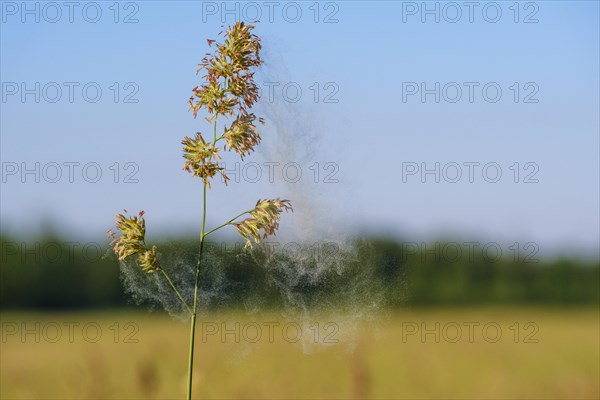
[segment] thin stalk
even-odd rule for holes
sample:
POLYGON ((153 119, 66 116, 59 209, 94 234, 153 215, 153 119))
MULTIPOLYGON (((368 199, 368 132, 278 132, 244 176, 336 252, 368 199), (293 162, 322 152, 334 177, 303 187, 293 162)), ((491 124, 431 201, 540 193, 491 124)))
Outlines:
POLYGON ((230 224, 236 220, 238 218, 246 214, 251 212, 253 210, 248 210, 236 216, 225 223, 205 233, 204 236, 205 237, 221 228, 226 226, 230 224))
POLYGON ((193 314, 192 310, 187 303, 183 298, 170 278, 166 272, 162 268, 161 271, 173 289, 177 295, 179 299, 186 308, 190 314, 193 314))
POLYGON ((187 399, 190 400, 192 399, 192 375, 194 347, 195 326, 196 318, 196 314, 192 314, 190 330, 190 343, 188 355, 188 374, 187 399))
MULTIPOLYGON (((206 209, 207 201, 207 186, 206 182, 203 182, 203 205, 202 222, 200 238, 200 245, 195 274, 194 296, 193 303, 193 311, 191 316, 190 337, 190 343, 188 357, 188 376, 187 399, 192 400, 192 387, 193 367, 193 363, 195 344, 195 332, 198 303, 198 296, 199 284, 200 270, 203 251, 205 238, 206 209)), ((214 127, 214 137, 216 142, 217 116, 215 114, 214 127)))

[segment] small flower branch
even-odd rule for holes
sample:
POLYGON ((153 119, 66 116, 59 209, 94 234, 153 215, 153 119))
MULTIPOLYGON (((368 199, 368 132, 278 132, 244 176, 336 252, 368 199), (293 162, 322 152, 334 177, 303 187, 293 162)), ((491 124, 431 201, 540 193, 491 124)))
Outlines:
POLYGON ((166 272, 162 268, 161 271, 176 294, 181 302, 185 307, 190 314, 193 314, 193 312, 189 305, 187 303, 183 298, 178 290, 166 272))
POLYGON ((203 236, 205 237, 214 232, 226 226, 230 225, 237 219, 242 216, 251 212, 253 210, 249 210, 239 214, 233 218, 226 222, 222 224, 217 227, 212 229, 204 234, 203 236))
POLYGON ((113 248, 119 259, 123 261, 132 256, 137 255, 138 257, 136 261, 146 273, 152 273, 160 270, 184 306, 191 314, 192 310, 183 298, 165 270, 160 265, 158 261, 155 246, 149 249, 145 242, 145 221, 143 217, 144 212, 140 211, 137 217, 127 217, 122 214, 117 214, 117 218, 116 225, 121 234, 118 239, 112 230, 109 231, 109 236, 112 240, 113 248))

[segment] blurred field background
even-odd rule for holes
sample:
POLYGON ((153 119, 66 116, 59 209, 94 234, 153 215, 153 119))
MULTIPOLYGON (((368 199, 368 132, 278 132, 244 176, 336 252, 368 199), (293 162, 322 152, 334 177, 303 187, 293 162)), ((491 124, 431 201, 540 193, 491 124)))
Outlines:
MULTIPOLYGON (((363 326, 349 337, 340 337, 340 344, 314 346, 312 354, 305 354, 302 344, 287 342, 279 329, 274 329, 273 344, 269 340, 265 327, 261 341, 250 343, 242 334, 238 344, 230 333, 223 342, 220 334, 199 336, 195 385, 198 398, 479 398, 599 398, 598 334, 598 310, 478 308, 441 310, 433 309, 400 311, 380 320, 373 327, 363 326), (431 334, 422 342, 420 333, 403 338, 403 323, 425 324, 432 330, 436 323, 456 322, 463 327, 462 339, 455 343, 445 341, 442 333, 439 344, 431 334), (502 326, 502 337, 495 343, 487 342, 477 328, 471 344, 463 322, 494 322, 502 326), (525 343, 523 325, 534 320, 540 330, 532 337, 539 343, 525 343), (514 332, 509 329, 516 321, 521 324, 521 336, 515 344, 514 332)), ((184 397, 188 325, 163 315, 126 312, 63 314, 2 313, 2 322, 25 323, 31 330, 38 321, 42 330, 49 322, 62 325, 63 337, 55 343, 36 342, 32 333, 22 342, 20 332, 2 340, 2 398, 102 399, 143 398, 167 399, 184 397), (81 328, 91 321, 101 326, 104 335, 95 343, 85 341, 81 328), (64 322, 79 323, 73 330, 73 343, 70 343, 64 322), (128 323, 133 323, 140 330, 135 332, 128 323), (120 334, 115 342, 116 323, 120 334)), ((233 330, 235 321, 242 323, 286 322, 276 314, 250 318, 245 314, 220 313, 207 316, 209 321, 233 330)), ((89 329, 89 339, 96 339, 95 329, 89 329)), ((48 338, 55 332, 48 328, 48 338)))
MULTIPOLYGON (((356 257, 344 267, 344 273, 324 274, 318 281, 297 283, 292 292, 305 298, 304 308, 290 306, 269 278, 274 278, 254 259, 240 258, 239 252, 217 247, 214 253, 223 260, 221 281, 210 268, 202 281, 205 292, 228 281, 217 299, 202 311, 197 339, 195 397, 202 398, 478 398, 598 398, 600 394, 600 371, 599 266, 597 261, 570 259, 537 260, 533 263, 509 257, 492 260, 480 257, 453 259, 424 254, 393 239, 369 238, 356 244, 356 257), (267 327, 273 326, 272 340, 267 327), (256 340, 257 325, 262 332, 256 340)), ((184 397, 189 324, 158 309, 150 313, 147 307, 134 307, 124 292, 115 258, 103 255, 109 244, 102 242, 100 254, 60 249, 68 240, 48 234, 37 241, 26 243, 6 236, 2 238, 0 398, 6 399, 65 399, 180 398, 184 397)), ((176 254, 183 259, 196 248, 193 241, 178 240, 159 244, 164 258, 176 254)))

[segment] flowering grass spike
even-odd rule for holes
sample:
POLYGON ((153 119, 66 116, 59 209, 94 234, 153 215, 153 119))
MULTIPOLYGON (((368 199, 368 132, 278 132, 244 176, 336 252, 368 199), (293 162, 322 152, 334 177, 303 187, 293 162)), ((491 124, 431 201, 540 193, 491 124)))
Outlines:
POLYGON ((140 211, 137 216, 127 218, 122 214, 117 214, 116 226, 122 235, 116 239, 114 232, 110 231, 110 235, 113 240, 114 245, 113 249, 118 256, 119 260, 124 261, 129 257, 137 254, 139 264, 144 271, 150 273, 160 269, 156 255, 156 247, 148 248, 145 242, 145 221, 143 217, 144 212, 140 211))
POLYGON ((283 211, 293 211, 290 201, 277 198, 273 200, 259 200, 253 210, 249 211, 251 217, 247 218, 240 222, 233 224, 242 237, 246 238, 246 243, 245 247, 252 247, 251 238, 256 244, 260 243, 261 238, 266 238, 270 235, 274 235, 277 228, 283 211), (262 235, 259 233, 262 229, 262 235))
POLYGON ((203 206, 199 250, 194 277, 194 290, 191 302, 185 300, 159 262, 156 246, 149 248, 145 241, 146 229, 143 210, 137 217, 128 217, 117 213, 116 225, 121 234, 117 239, 111 231, 115 252, 121 262, 137 254, 137 263, 146 272, 160 271, 190 315, 190 343, 188 357, 187 398, 192 399, 192 384, 196 321, 198 306, 199 279, 206 236, 226 226, 233 225, 246 242, 245 247, 250 247, 276 232, 283 212, 293 211, 290 201, 278 198, 270 200, 259 200, 254 208, 243 212, 224 223, 210 230, 206 230, 207 189, 211 189, 211 180, 219 173, 227 185, 228 178, 219 164, 221 150, 236 152, 242 159, 250 154, 262 139, 255 123, 265 124, 263 119, 249 111, 259 98, 259 91, 254 79, 254 68, 262 66, 260 38, 252 33, 254 25, 238 22, 219 34, 223 36, 222 42, 208 39, 208 46, 214 51, 203 58, 196 73, 202 73, 203 82, 192 90, 193 94, 188 102, 195 118, 203 108, 206 112, 206 120, 212 124, 212 141, 207 141, 207 136, 198 131, 193 138, 187 137, 182 140, 184 161, 183 169, 202 180, 203 194, 203 206), (219 121, 222 125, 221 135, 217 136, 219 121), (238 220, 247 215, 246 219, 238 220))

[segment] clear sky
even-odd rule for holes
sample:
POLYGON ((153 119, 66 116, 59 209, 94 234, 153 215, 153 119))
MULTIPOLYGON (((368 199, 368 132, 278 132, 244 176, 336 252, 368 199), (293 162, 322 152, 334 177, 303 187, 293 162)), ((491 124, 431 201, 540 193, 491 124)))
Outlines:
MULTIPOLYGON (((2 121, 1 126, 2 190, 2 231, 29 233, 50 222, 78 235, 101 236, 113 223, 115 211, 145 209, 149 233, 156 235, 197 231, 201 210, 200 183, 182 170, 181 137, 208 129, 187 110, 187 99, 200 80, 194 70, 207 49, 205 38, 214 38, 224 24, 261 17, 256 32, 263 39, 265 66, 257 76, 264 93, 258 112, 267 117, 261 150, 244 161, 229 187, 215 184, 209 198, 209 225, 219 223, 263 197, 284 196, 295 202, 297 213, 284 221, 283 230, 320 231, 331 237, 360 231, 395 233, 414 240, 454 235, 471 240, 534 242, 547 254, 565 250, 599 254, 599 7, 597 1, 481 2, 212 2, 172 1, 44 3, 2 1, 1 36, 2 121)), ((227 168, 234 170, 235 158, 225 158, 227 168)))

